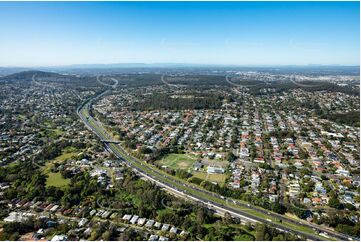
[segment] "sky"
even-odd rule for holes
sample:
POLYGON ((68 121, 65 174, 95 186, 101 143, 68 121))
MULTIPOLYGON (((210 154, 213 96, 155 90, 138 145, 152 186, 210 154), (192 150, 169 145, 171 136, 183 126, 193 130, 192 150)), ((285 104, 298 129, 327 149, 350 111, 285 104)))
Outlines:
POLYGON ((138 63, 178 63, 234 65, 304 65, 313 64, 334 65, 359 65, 360 51, 360 2, 0 2, 0 66, 53 66, 77 64, 138 63))

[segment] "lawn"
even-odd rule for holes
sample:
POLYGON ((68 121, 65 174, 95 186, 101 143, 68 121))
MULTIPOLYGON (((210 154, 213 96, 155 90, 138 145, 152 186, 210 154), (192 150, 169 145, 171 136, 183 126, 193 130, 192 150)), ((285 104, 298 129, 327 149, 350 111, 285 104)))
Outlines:
POLYGON ((169 154, 165 157, 159 161, 160 164, 176 170, 176 169, 191 170, 194 163, 194 162, 198 159, 194 157, 189 155, 183 154, 179 154, 171 153, 173 154, 169 154))

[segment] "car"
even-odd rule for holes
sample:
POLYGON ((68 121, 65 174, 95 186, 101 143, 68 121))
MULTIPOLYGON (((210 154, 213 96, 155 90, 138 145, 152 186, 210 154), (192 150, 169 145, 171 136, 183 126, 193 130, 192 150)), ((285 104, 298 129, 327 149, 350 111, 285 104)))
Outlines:
POLYGON ((327 235, 329 234, 325 232, 321 232, 321 233, 318 234, 324 237, 329 238, 331 238, 327 235))

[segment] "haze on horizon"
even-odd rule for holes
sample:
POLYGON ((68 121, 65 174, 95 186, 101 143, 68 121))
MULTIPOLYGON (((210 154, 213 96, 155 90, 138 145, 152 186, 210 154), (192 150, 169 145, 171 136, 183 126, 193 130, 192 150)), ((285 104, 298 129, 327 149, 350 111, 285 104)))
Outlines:
POLYGON ((334 65, 359 65, 360 51, 360 2, 0 2, 0 28, 2 32, 0 43, 0 66, 55 66, 79 64, 142 63, 176 63, 238 65, 306 65, 311 64, 334 65))

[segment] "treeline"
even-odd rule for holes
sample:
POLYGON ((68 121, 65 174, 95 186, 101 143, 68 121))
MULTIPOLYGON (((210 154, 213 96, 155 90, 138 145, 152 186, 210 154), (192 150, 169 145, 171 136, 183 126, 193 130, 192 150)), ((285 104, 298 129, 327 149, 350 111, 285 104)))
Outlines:
POLYGON ((136 74, 122 75, 118 75, 114 76, 118 81, 119 86, 123 86, 125 85, 128 87, 138 87, 154 85, 162 85, 163 83, 161 80, 161 76, 162 75, 149 73, 150 74, 136 74))
POLYGON ((297 236, 291 233, 281 233, 276 229, 272 227, 269 227, 264 224, 257 224, 255 230, 256 231, 255 236, 256 241, 296 241, 305 240, 305 239, 297 237, 297 236))
POLYGON ((0 78, 0 81, 11 82, 20 82, 24 84, 31 82, 34 75, 36 75, 36 78, 40 79, 40 82, 50 82, 62 84, 67 87, 78 88, 86 86, 87 87, 97 87, 102 85, 97 82, 96 77, 84 76, 80 77, 72 75, 63 75, 56 73, 52 72, 36 71, 25 71, 16 73, 0 78))
POLYGON ((47 78, 62 77, 62 75, 56 73, 39 71, 22 71, 24 72, 20 72, 8 75, 8 76, 1 77, 0 80, 10 80, 15 81, 13 80, 20 81, 31 81, 33 76, 35 75, 41 77, 47 78))
POLYGON ((64 149, 69 146, 74 147, 80 150, 85 148, 88 146, 83 142, 76 142, 65 140, 61 140, 59 141, 50 143, 45 145, 44 149, 42 149, 42 151, 36 155, 34 160, 40 160, 42 161, 49 160, 53 159, 62 154, 63 149, 64 149))
POLYGON ((288 91, 294 89, 301 89, 305 91, 313 92, 318 91, 339 92, 351 95, 360 95, 360 93, 358 89, 351 88, 347 86, 346 87, 327 82, 307 81, 300 82, 300 84, 295 83, 290 81, 287 82, 283 81, 275 81, 275 82, 260 84, 256 86, 252 86, 248 87, 250 89, 249 92, 256 95, 263 95, 260 91, 261 89, 266 88, 270 88, 275 89, 275 91, 279 93, 281 92, 288 91))
MULTIPOLYGON (((60 202, 63 207, 70 208, 80 205, 85 205, 95 208, 100 208, 98 201, 117 201, 117 207, 112 204, 109 206, 113 209, 118 207, 118 217, 127 214, 134 214, 161 222, 174 225, 190 233, 188 239, 193 240, 280 240, 296 240, 297 238, 290 234, 285 234, 265 225, 258 225, 254 226, 248 225, 246 230, 242 227, 237 225, 240 221, 227 214, 221 219, 215 216, 213 211, 200 204, 196 204, 175 198, 148 181, 142 180, 137 177, 129 170, 124 170, 124 179, 117 184, 114 189, 106 190, 104 185, 98 183, 96 177, 91 177, 88 172, 79 173, 71 178, 71 184, 66 188, 62 189, 45 186, 45 176, 41 174, 39 167, 30 162, 19 162, 18 164, 10 167, 0 167, 0 180, 14 183, 9 190, 8 188, 4 195, 6 199, 21 198, 32 199, 51 202, 60 202)), ((0 237, 4 240, 12 239, 17 240, 20 235, 29 231, 33 231, 33 225, 27 222, 21 223, 4 225, 0 237)), ((90 235, 89 240, 100 238, 110 240, 114 234, 112 228, 107 234, 105 227, 90 235)), ((135 238, 133 234, 127 234, 126 237, 135 238)), ((209 183, 203 185, 209 186, 209 183)), ((214 186, 213 189, 219 189, 214 186)))
POLYGON ((135 103, 132 108, 134 110, 153 110, 157 109, 166 110, 173 110, 196 109, 217 109, 221 108, 222 102, 224 97, 218 94, 210 93, 206 93, 204 94, 197 94, 190 96, 186 98, 178 97, 173 97, 173 99, 170 95, 164 94, 154 94, 150 96, 145 97, 142 101, 135 103))
POLYGON ((200 239, 211 240, 235 240, 237 236, 243 236, 254 240, 253 236, 247 232, 239 228, 235 228, 224 230, 224 225, 237 222, 230 218, 220 220, 220 219, 214 216, 214 212, 200 204, 191 203, 184 200, 174 198, 164 191, 155 185, 147 181, 141 180, 132 173, 127 172, 120 187, 114 195, 114 197, 127 197, 131 200, 120 200, 125 203, 121 211, 128 214, 136 214, 142 217, 152 218, 162 223, 172 224, 185 231, 189 232, 188 240, 196 240, 200 239), (134 206, 129 206, 130 203, 134 206))
POLYGON ((180 85, 195 86, 193 87, 202 86, 213 86, 217 85, 222 86, 229 86, 225 79, 225 76, 219 75, 188 75, 184 76, 173 76, 175 77, 167 76, 166 78, 167 82, 171 84, 180 85))
POLYGON ((321 108, 319 104, 317 102, 311 101, 307 101, 300 104, 300 107, 303 107, 314 111, 317 116, 323 119, 326 119, 334 122, 340 124, 342 124, 350 126, 359 127, 360 125, 360 112, 358 111, 354 111, 343 113, 332 112, 323 108, 321 108))
POLYGON ((320 107, 318 103, 316 102, 306 102, 301 104, 301 106, 306 108, 313 109, 315 113, 318 117, 332 121, 339 124, 345 124, 343 125, 353 126, 357 127, 360 126, 360 112, 358 111, 353 111, 345 113, 341 113, 331 112, 320 107))
POLYGON ((317 113, 320 118, 327 119, 336 123, 350 126, 359 127, 360 125, 360 113, 359 111, 355 111, 344 113, 331 113, 323 111, 317 113))
POLYGON ((39 166, 34 163, 30 161, 20 161, 13 166, 0 167, 0 180, 4 182, 8 182, 13 183, 11 187, 5 190, 3 197, 6 199, 18 198, 30 200, 35 199, 41 199, 48 196, 50 191, 47 190, 45 185, 46 177, 39 168, 39 166))

